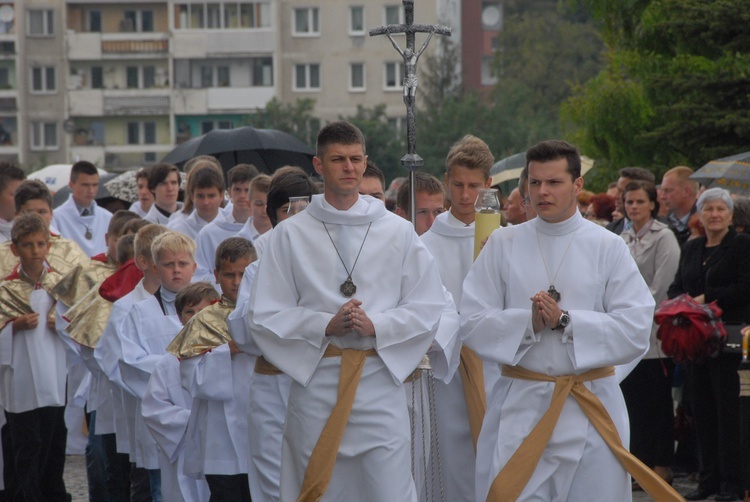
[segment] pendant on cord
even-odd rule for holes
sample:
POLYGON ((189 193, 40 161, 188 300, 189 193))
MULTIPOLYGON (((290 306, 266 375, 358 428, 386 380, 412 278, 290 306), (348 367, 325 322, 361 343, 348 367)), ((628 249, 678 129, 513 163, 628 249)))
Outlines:
POLYGON ((559 302, 561 298, 561 294, 555 289, 554 285, 550 285, 550 286, 547 292, 550 296, 555 302, 559 303, 559 302))
POLYGON ((351 276, 348 276, 344 283, 342 283, 340 287, 340 291, 344 296, 348 298, 352 296, 356 293, 357 289, 356 285, 353 282, 351 276))

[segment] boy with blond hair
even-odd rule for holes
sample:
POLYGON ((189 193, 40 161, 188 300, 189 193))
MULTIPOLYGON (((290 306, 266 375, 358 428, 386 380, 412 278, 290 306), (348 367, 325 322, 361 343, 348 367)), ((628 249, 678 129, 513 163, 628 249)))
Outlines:
MULTIPOLYGON (((180 360, 171 353, 166 353, 156 364, 148 383, 141 410, 144 421, 159 448, 159 463, 161 474, 163 501, 168 502, 187 502, 208 500, 210 495, 207 483, 204 478, 194 478, 186 475, 183 468, 186 456, 185 438, 192 405, 192 397, 180 384, 180 360)), ((183 325, 204 308, 218 301, 220 296, 209 282, 196 282, 182 289, 176 296, 175 303, 178 316, 183 325)))
MULTIPOLYGON (((215 253, 215 280, 220 284, 223 294, 220 302, 212 304, 195 315, 168 347, 169 352, 180 358, 181 385, 193 396, 193 406, 186 436, 186 448, 190 453, 187 457, 185 472, 194 477, 205 476, 213 499, 250 502, 251 498, 250 486, 257 487, 256 476, 251 472, 249 477, 247 421, 249 389, 255 358, 239 350, 228 330, 227 317, 235 308, 239 289, 245 270, 257 257, 251 242, 241 237, 232 237, 222 242, 215 253)), ((261 499, 259 492, 255 500, 261 499)))
POLYGON ((196 267, 194 259, 195 245, 190 238, 177 232, 170 231, 156 237, 151 245, 152 269, 158 277, 159 286, 152 296, 135 303, 120 327, 121 353, 119 359, 120 374, 125 390, 136 399, 134 432, 136 441, 135 461, 137 466, 146 468, 149 472, 153 500, 161 500, 161 488, 156 444, 146 429, 141 416, 141 404, 148 382, 156 363, 166 352, 166 347, 182 328, 178 318, 175 303, 176 294, 190 283, 196 267))
POLYGON ((113 397, 115 444, 104 441, 108 460, 108 493, 113 500, 128 500, 135 490, 131 490, 131 460, 135 462, 135 435, 131 433, 135 426, 135 414, 136 400, 129 393, 123 391, 124 387, 120 373, 118 362, 121 355, 120 328, 134 304, 150 297, 159 287, 159 278, 153 268, 151 245, 158 236, 168 231, 166 227, 156 224, 150 224, 138 230, 135 237, 134 248, 134 264, 144 276, 129 293, 114 301, 108 320, 102 335, 94 350, 94 358, 109 382, 113 397))
POLYGON ((14 456, 6 461, 13 464, 17 485, 16 492, 10 496, 15 500, 38 500, 61 501, 69 500, 63 481, 67 430, 64 419, 66 372, 66 355, 63 343, 55 334, 54 323, 49 321, 49 315, 54 306, 55 298, 53 287, 61 278, 47 263, 46 258, 49 248, 49 227, 38 214, 21 214, 15 219, 11 232, 13 254, 19 258, 19 263, 0 285, 0 322, 3 326, 0 337, 0 399, 5 409, 14 456))

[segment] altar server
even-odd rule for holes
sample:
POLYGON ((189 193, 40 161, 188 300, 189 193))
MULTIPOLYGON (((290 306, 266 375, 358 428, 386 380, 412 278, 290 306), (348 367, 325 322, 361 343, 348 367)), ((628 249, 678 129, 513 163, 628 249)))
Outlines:
POLYGON ((169 222, 168 227, 172 230, 182 233, 195 241, 199 232, 219 215, 220 206, 224 200, 225 186, 223 173, 210 167, 198 168, 192 172, 188 186, 190 193, 190 199, 193 205, 194 209, 187 217, 169 222))

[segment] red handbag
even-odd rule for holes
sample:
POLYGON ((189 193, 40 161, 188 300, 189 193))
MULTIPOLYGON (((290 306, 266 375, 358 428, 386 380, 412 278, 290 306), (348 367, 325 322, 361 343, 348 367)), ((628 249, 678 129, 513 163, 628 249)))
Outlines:
POLYGON ((706 304, 698 304, 690 295, 683 294, 675 298, 661 302, 655 313, 655 322, 660 325, 656 335, 661 342, 662 351, 665 355, 673 357, 675 362, 679 363, 685 360, 696 362, 702 362, 709 358, 717 357, 727 340, 727 334, 721 318, 722 311, 716 301, 706 304))

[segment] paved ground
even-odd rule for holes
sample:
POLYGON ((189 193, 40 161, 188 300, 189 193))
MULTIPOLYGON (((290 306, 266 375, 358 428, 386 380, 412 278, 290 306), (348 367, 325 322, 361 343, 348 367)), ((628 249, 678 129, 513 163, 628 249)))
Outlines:
MULTIPOLYGON (((85 467, 85 458, 81 455, 70 455, 66 457, 65 476, 67 491, 73 495, 73 502, 88 502, 88 494, 85 467)), ((696 488, 696 483, 688 478, 681 478, 676 480, 674 485, 681 494, 685 495, 696 488)), ((633 495, 633 501, 651 501, 652 499, 642 492, 635 492, 633 495)))

